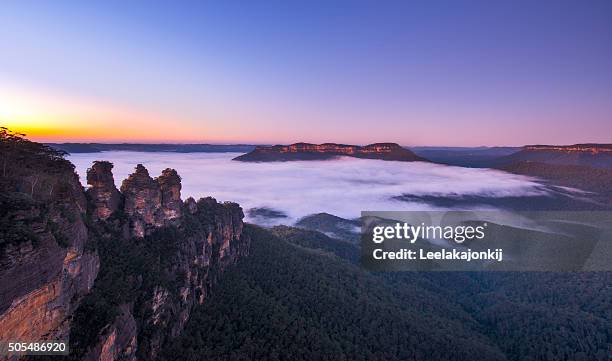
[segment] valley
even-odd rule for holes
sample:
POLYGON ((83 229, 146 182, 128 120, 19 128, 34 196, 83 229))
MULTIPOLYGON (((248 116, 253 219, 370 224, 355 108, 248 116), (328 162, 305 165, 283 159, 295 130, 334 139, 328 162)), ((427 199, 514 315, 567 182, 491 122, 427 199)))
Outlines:
POLYGON ((97 153, 69 154, 76 168, 57 150, 25 141, 33 152, 10 153, 21 161, 11 163, 10 177, 3 178, 3 237, 0 276, 13 282, 3 282, 0 323, 18 326, 23 318, 45 329, 13 328, 0 336, 69 338, 70 360, 171 360, 179 353, 187 359, 396 360, 447 360, 451 353, 456 360, 563 360, 578 359, 604 361, 610 351, 612 320, 606 306, 610 297, 609 272, 556 273, 488 272, 369 272, 360 266, 360 210, 379 207, 389 210, 479 209, 486 206, 515 211, 530 203, 550 210, 555 201, 564 210, 610 209, 606 201, 609 179, 605 169, 531 162, 513 163, 502 170, 455 167, 424 162, 392 162, 375 159, 340 159, 266 163, 232 162, 233 153, 105 152, 101 162, 97 153), (24 272, 43 256, 49 260, 42 277, 30 290, 17 285, 24 272), (44 322, 54 303, 63 310, 52 323, 44 322), (60 166, 60 174, 45 166, 47 161, 60 166), (83 190, 75 170, 89 187, 83 190), (40 292, 53 286, 57 293, 40 292), (216 201, 237 199, 241 204, 216 201), (67 269, 70 279, 59 277, 67 269), (134 156, 144 163, 133 165, 134 156), (44 210, 47 218, 35 216, 44 210), (41 181, 33 183, 35 173, 41 181))

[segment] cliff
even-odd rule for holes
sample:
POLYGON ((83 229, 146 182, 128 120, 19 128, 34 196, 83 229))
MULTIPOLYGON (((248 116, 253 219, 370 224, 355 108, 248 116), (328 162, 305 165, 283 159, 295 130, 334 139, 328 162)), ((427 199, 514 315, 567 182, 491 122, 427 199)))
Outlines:
MULTIPOLYGON (((70 338, 73 359, 98 360, 118 360, 153 359, 175 337, 181 333, 194 307, 201 304, 206 300, 225 268, 248 254, 249 238, 243 232, 243 210, 235 203, 219 203, 211 197, 196 201, 192 198, 181 201, 181 179, 175 170, 165 169, 158 178, 152 178, 145 167, 139 164, 130 176, 121 183, 122 206, 105 219, 99 218, 90 226, 101 260, 101 271, 92 293, 88 295, 76 315, 70 338), (91 314, 101 315, 100 319, 92 319, 91 314)), ((102 199, 91 199, 90 204, 99 205, 91 210, 92 214, 106 213, 107 205, 102 199)), ((104 167, 104 179, 112 179, 111 168, 104 167)), ((91 190, 87 194, 96 195, 105 193, 91 190)), ((115 186, 100 184, 105 189, 115 186)), ((99 168, 92 167, 91 172, 98 172, 99 168)))
POLYGON ((226 268, 248 254, 250 242, 243 230, 243 210, 235 203, 219 203, 212 198, 181 200, 181 178, 174 169, 165 169, 158 178, 152 178, 142 164, 122 183, 121 192, 116 188, 110 162, 96 161, 87 172, 88 190, 84 190, 71 164, 63 158, 63 152, 25 140, 2 129, 0 188, 0 341, 69 340, 71 360, 152 360, 169 342, 180 334, 195 307, 205 301, 226 268))
POLYGON ((398 161, 422 161, 426 160, 418 156, 409 150, 402 147, 395 143, 377 143, 364 146, 346 145, 331 143, 318 144, 300 143, 289 145, 259 146, 252 151, 233 159, 239 161, 254 162, 292 161, 299 160, 321 160, 330 159, 341 156, 346 156, 358 158, 387 160, 398 161))
POLYGON ((99 259, 97 253, 88 248, 89 235, 85 221, 87 205, 85 195, 71 163, 63 159, 63 154, 39 144, 20 140, 4 129, 0 133, 0 146, 3 171, 0 175, 0 341, 30 341, 66 339, 70 330, 70 319, 82 298, 91 289, 99 269, 99 259))
POLYGON ((113 213, 119 209, 122 200, 121 195, 115 186, 113 176, 111 171, 113 167, 112 163, 104 161, 96 161, 87 172, 87 182, 90 187, 87 191, 88 198, 93 203, 90 212, 91 217, 96 220, 105 220, 113 213))
POLYGON ((534 151, 553 151, 571 153, 589 153, 593 154, 604 153, 612 153, 612 144, 605 144, 588 143, 584 144, 564 145, 529 145, 524 147, 525 150, 534 151))
POLYGON ((603 169, 612 169, 612 145, 608 144, 576 144, 574 145, 529 145, 524 147, 519 151, 513 154, 494 160, 491 165, 498 167, 502 167, 517 162, 522 162, 526 161, 560 165, 567 165, 586 166, 603 169))

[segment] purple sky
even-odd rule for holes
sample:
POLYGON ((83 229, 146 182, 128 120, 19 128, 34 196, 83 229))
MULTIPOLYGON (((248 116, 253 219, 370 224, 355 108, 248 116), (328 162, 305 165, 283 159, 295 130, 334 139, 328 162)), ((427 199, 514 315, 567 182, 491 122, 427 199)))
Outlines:
POLYGON ((360 144, 388 141, 409 145, 520 145, 534 143, 568 144, 582 142, 612 142, 612 1, 409 1, 239 2, 100 2, 96 3, 8 1, 0 6, 0 124, 25 131, 38 140, 248 143, 339 142, 360 144))

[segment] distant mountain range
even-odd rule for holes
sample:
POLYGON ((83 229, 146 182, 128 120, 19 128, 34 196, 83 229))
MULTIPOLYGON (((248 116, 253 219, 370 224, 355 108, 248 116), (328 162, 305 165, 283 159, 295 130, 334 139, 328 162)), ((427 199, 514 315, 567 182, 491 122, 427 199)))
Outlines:
POLYGON ((421 146, 419 147, 410 147, 409 149, 419 156, 436 163, 468 167, 488 167, 491 162, 501 157, 508 156, 521 150, 521 147, 441 147, 421 146))
POLYGON ((586 166, 597 168, 612 169, 612 144, 594 144, 559 145, 529 145, 522 147, 418 147, 409 148, 416 154, 433 162, 451 165, 482 168, 502 168, 517 162, 534 162, 550 164, 586 166))
POLYGON ((147 144, 125 143, 108 144, 100 143, 48 143, 53 148, 71 153, 95 153, 107 151, 170 152, 183 153, 220 153, 227 152, 246 153, 234 159, 239 161, 260 162, 304 160, 319 160, 330 159, 340 156, 349 156, 358 158, 405 161, 429 161, 437 163, 467 167, 490 168, 503 168, 517 162, 532 162, 561 165, 574 165, 605 169, 612 169, 612 144, 538 145, 530 145, 522 147, 415 147, 407 148, 394 143, 378 143, 362 146, 331 143, 318 144, 302 143, 269 146, 265 145, 235 144, 220 145, 210 144, 147 144))
POLYGON ((493 160, 491 166, 502 166, 521 161, 539 162, 543 163, 563 165, 571 165, 588 166, 596 168, 603 168, 612 169, 612 144, 576 144, 574 145, 559 146, 549 145, 533 145, 525 146, 518 152, 493 160))
POLYGON ((425 159, 416 155, 411 151, 395 143, 377 143, 364 146, 338 144, 334 143, 315 144, 304 143, 297 143, 289 145, 261 146, 256 147, 253 151, 235 158, 233 160, 248 162, 266 162, 285 161, 308 160, 320 160, 331 159, 340 156, 346 156, 358 158, 387 160, 400 161, 425 161, 425 159))
POLYGON ((252 151, 256 147, 255 145, 241 144, 218 145, 212 144, 147 144, 125 143, 110 144, 100 143, 48 143, 49 146, 70 153, 96 153, 106 151, 127 151, 150 152, 170 152, 185 153, 208 152, 212 153, 231 152, 240 152, 244 153, 252 151))

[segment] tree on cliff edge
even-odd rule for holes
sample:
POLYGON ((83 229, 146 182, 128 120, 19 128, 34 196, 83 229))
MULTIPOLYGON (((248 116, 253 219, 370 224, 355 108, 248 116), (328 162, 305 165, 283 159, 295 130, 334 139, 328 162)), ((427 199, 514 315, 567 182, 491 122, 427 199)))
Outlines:
POLYGON ((25 134, 16 132, 4 127, 0 127, 0 144, 1 178, 0 187, 6 191, 21 191, 26 186, 27 193, 33 198, 36 191, 44 186, 49 196, 52 195, 59 177, 67 171, 72 172, 74 168, 64 157, 67 153, 40 143, 32 142, 25 138, 25 134))

